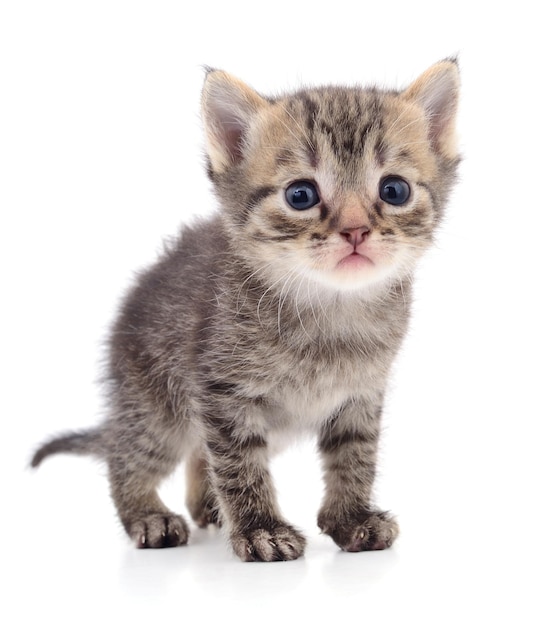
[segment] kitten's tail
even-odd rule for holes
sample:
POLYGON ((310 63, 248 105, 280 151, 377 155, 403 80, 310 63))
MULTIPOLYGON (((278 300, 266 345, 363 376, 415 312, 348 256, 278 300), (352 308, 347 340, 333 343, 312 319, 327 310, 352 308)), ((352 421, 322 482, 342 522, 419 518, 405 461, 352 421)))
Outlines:
POLYGON ((31 460, 31 467, 38 467, 43 460, 50 455, 65 452, 81 455, 92 455, 103 456, 102 434, 101 429, 97 428, 84 431, 72 432, 53 439, 45 443, 36 451, 31 460))

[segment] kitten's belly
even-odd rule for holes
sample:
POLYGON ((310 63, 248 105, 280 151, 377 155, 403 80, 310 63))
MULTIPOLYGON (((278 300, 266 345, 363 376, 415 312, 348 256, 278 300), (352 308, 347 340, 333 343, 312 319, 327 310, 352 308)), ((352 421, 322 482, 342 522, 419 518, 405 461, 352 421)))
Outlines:
POLYGON ((310 389, 303 391, 291 389, 284 389, 282 394, 277 393, 276 402, 270 409, 267 421, 269 426, 269 444, 272 452, 277 452, 286 447, 293 441, 293 437, 306 436, 316 434, 321 428, 352 395, 344 389, 338 388, 334 390, 327 389, 317 393, 310 389))
POLYGON ((347 401, 359 399, 365 400, 372 405, 380 404, 384 387, 376 382, 385 380, 385 360, 365 359, 366 360, 344 358, 334 366, 299 363, 300 384, 287 377, 276 381, 275 387, 264 394, 268 399, 265 417, 269 440, 272 450, 280 449, 292 442, 294 437, 301 435, 316 435, 347 401))

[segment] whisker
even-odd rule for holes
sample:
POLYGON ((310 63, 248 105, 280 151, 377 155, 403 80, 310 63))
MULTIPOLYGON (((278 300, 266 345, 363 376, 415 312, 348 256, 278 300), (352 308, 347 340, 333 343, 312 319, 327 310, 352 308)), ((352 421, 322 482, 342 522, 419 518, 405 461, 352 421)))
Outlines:
POLYGON ((299 296, 301 287, 302 287, 303 282, 302 279, 299 283, 297 291, 295 295, 295 307, 296 311, 301 327, 303 331, 313 343, 316 340, 309 334, 304 325, 304 322, 301 315, 299 305, 299 296))
MULTIPOLYGON (((266 269, 282 260, 291 256, 291 252, 286 252, 283 254, 278 256, 272 260, 260 266, 248 275, 242 283, 239 288, 237 296, 237 307, 236 312, 239 313, 241 309, 240 302, 241 293, 247 283, 257 276, 260 273, 265 271, 266 269)), ((245 298, 242 304, 242 307, 247 301, 247 299, 249 290, 247 290, 245 294, 245 298)))
POLYGON ((291 285, 294 281, 296 277, 295 273, 296 271, 294 268, 287 276, 279 296, 278 307, 277 319, 278 327, 278 333, 281 337, 281 315, 282 309, 286 301, 289 294, 289 290, 291 285), (286 289, 285 296, 284 293, 285 288, 286 289))
POLYGON ((281 104, 281 106, 284 111, 293 121, 297 127, 300 131, 306 141, 307 144, 311 151, 315 151, 315 146, 312 141, 307 132, 307 129, 304 128, 300 122, 296 120, 296 119, 292 114, 285 106, 281 104))
MULTIPOLYGON (((309 302, 311 311, 317 327, 321 334, 325 334, 323 330, 320 326, 313 305, 312 301, 313 299, 312 295, 310 293, 310 283, 313 282, 314 286, 314 290, 316 285, 314 281, 309 281, 311 280, 306 279, 307 288, 308 302, 309 302)), ((320 292, 316 291, 317 295, 320 292)), ((317 298, 319 301, 319 296, 317 298)))
POLYGON ((276 118, 296 141, 300 145, 302 149, 306 150, 308 148, 313 151, 315 149, 310 139, 307 135, 305 131, 302 127, 293 116, 285 107, 286 106, 280 104, 283 111, 293 120, 295 124, 300 130, 300 134, 295 133, 290 127, 280 116, 276 114, 276 118), (306 145, 303 144, 305 143, 300 139, 304 139, 306 145))
MULTIPOLYGON (((260 308, 263 300, 268 293, 279 283, 283 280, 284 280, 284 277, 282 276, 271 284, 263 293, 259 299, 256 310, 260 325, 262 326, 262 323, 260 315, 260 308)), ((292 270, 293 272, 296 270, 292 270)))

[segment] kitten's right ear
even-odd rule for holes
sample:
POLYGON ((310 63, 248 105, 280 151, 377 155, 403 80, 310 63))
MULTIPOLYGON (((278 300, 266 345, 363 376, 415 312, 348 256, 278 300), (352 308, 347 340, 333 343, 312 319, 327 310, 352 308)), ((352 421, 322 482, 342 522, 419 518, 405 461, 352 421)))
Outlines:
POLYGON ((239 80, 223 71, 215 70, 209 70, 203 88, 201 105, 202 115, 206 136, 208 153, 213 171, 220 174, 243 157, 244 146, 251 123, 262 108, 266 105, 266 101, 259 94, 239 80))

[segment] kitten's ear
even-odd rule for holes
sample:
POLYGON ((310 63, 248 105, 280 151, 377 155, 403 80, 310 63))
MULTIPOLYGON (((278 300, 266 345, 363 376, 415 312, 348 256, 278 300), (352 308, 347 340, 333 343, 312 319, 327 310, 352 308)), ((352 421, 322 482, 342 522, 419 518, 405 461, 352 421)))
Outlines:
POLYGON ((216 70, 210 70, 207 75, 202 92, 202 117, 206 134, 208 153, 213 170, 219 174, 242 158, 245 143, 251 123, 261 109, 266 105, 266 101, 259 94, 239 80, 225 72, 216 70))
POLYGON ((406 98, 417 102, 424 110, 429 126, 429 137, 435 149, 448 158, 455 158, 457 154, 457 146, 455 124, 459 95, 459 72, 457 62, 453 60, 447 59, 432 66, 407 88, 402 95, 406 98))

